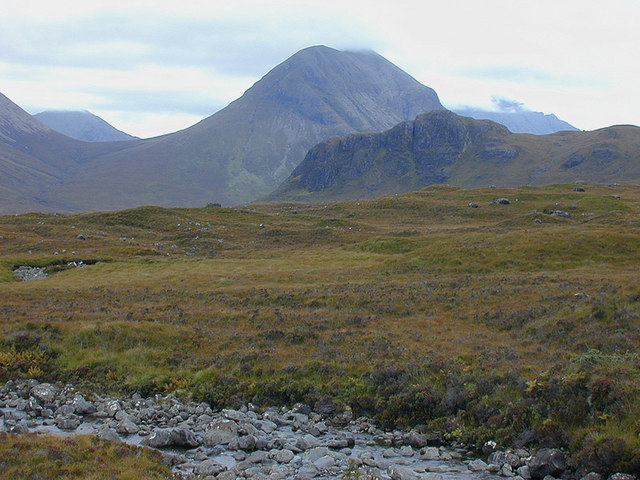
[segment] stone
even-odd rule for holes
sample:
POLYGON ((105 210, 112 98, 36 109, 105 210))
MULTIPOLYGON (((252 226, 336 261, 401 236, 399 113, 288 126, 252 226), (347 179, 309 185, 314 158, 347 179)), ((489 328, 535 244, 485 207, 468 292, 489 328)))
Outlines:
POLYGON ((497 204, 503 205, 507 205, 511 204, 511 201, 507 198, 503 197, 499 197, 499 198, 494 199, 492 203, 497 204))
POLYGON ((479 204, 474 202, 469 202, 468 205, 468 207, 473 208, 479 208, 479 204))
POLYGON ((280 451, 276 454, 275 458, 278 463, 282 463, 285 464, 290 463, 293 459, 295 455, 294 454, 291 450, 285 449, 280 451))
POLYGON ((319 473, 318 468, 312 463, 307 463, 298 470, 298 474, 296 478, 301 479, 308 479, 316 477, 319 473))
POLYGON ((420 478, 417 473, 409 468, 403 466, 395 465, 388 469, 390 476, 392 480, 419 480, 420 478))
POLYGON ((512 468, 508 463, 504 463, 506 464, 503 464, 501 469, 499 470, 498 475, 505 477, 515 477, 515 473, 514 473, 512 468))
POLYGON ((508 465, 512 467, 516 468, 522 465, 522 463, 519 456, 511 452, 495 451, 489 455, 488 460, 487 460, 489 464, 495 464, 499 466, 508 465))
MULTIPOLYGON (((531 474, 528 466, 527 465, 523 465, 517 469, 516 473, 525 480, 531 480, 531 474)), ((591 479, 594 480, 603 480, 601 479, 591 479)))
POLYGON ((607 480, 636 480, 636 478, 634 475, 623 473, 615 473, 611 475, 610 475, 607 480))
POLYGON ((438 448, 436 447, 425 447, 421 452, 421 458, 424 460, 436 460, 440 459, 440 453, 438 448))
POLYGON ((62 430, 74 430, 78 428, 81 422, 77 418, 69 417, 59 417, 54 421, 57 427, 62 430))
POLYGON ((476 472, 481 472, 486 470, 488 465, 482 460, 480 459, 475 459, 477 460, 470 461, 467 466, 471 471, 476 472))
POLYGON ((176 428, 171 431, 171 445, 178 447, 194 448, 199 446, 200 442, 196 436, 193 432, 185 428, 176 428))
POLYGON ((155 429, 151 434, 143 439, 141 443, 142 445, 154 448, 162 448, 166 447, 170 445, 172 440, 171 431, 167 429, 155 429))
POLYGON ((321 442, 315 437, 309 434, 307 434, 298 438, 296 442, 295 446, 301 450, 306 450, 320 446, 321 442))
POLYGON ((197 465, 194 469, 194 474, 202 476, 217 475, 228 469, 214 460, 207 460, 197 465))
POLYGON ((118 435, 115 430, 110 428, 105 425, 100 427, 94 432, 95 436, 103 440, 106 440, 111 442, 118 443, 122 442, 122 439, 118 435))
POLYGON ((580 480, 603 480, 603 476, 599 473, 594 472, 590 472, 583 476, 580 480))
POLYGON ((33 387, 30 391, 30 394, 43 405, 53 403, 57 396, 58 392, 58 388, 48 383, 43 383, 33 387))
POLYGON ((238 439, 238 426, 235 421, 227 419, 220 419, 213 422, 210 427, 206 432, 203 439, 203 443, 208 446, 211 446, 228 444, 232 441, 238 439))
POLYGON ((335 460, 331 457, 332 456, 326 455, 322 457, 313 462, 314 465, 321 471, 327 470, 335 465, 335 460))
POLYGON ((550 475, 554 477, 559 477, 566 469, 566 460, 565 456, 560 450, 544 448, 539 451, 537 455, 527 462, 532 480, 542 480, 545 476, 550 475))
POLYGON ((306 451, 304 455, 304 461, 312 463, 318 459, 324 456, 328 455, 329 451, 327 447, 316 447, 306 451))
POLYGON ((246 436, 242 436, 238 437, 238 448, 245 451, 251 451, 255 449, 256 445, 256 437, 252 435, 244 435, 246 436))
POLYGON ((411 431, 406 435, 404 439, 404 443, 410 446, 415 448, 419 448, 426 447, 428 443, 428 439, 426 435, 419 433, 415 431, 411 431))
POLYGON ((124 434, 134 434, 139 431, 139 427, 128 418, 125 418, 120 422, 116 428, 117 433, 124 434))
POLYGON ((399 453, 400 455, 406 457, 410 457, 414 455, 415 453, 412 447, 410 446, 403 446, 405 447, 401 447, 399 453))

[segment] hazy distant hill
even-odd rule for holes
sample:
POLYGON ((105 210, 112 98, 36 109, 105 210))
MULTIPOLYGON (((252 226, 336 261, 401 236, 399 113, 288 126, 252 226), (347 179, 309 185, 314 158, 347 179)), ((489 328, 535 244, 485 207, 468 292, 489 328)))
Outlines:
POLYGON ((590 182, 619 182, 632 183, 640 181, 640 128, 633 126, 616 126, 589 132, 564 132, 541 136, 510 133, 506 127, 487 120, 476 120, 446 111, 426 113, 412 122, 404 122, 385 132, 376 134, 355 134, 329 139, 310 150, 304 160, 269 200, 294 200, 309 201, 366 198, 415 190, 431 184, 446 183, 462 187, 537 185, 582 180, 590 182))
POLYGON ((101 118, 87 111, 43 111, 33 116, 52 129, 58 132, 75 139, 90 142, 124 141, 136 139, 137 137, 132 136, 117 129, 101 118))
POLYGON ((501 124, 507 127, 512 133, 528 133, 540 135, 555 133, 561 131, 577 131, 578 129, 566 122, 557 118, 554 114, 547 114, 521 109, 510 111, 495 111, 466 107, 454 108, 451 110, 462 116, 466 116, 478 119, 487 119, 501 124))
POLYGON ((97 143, 93 144, 76 140, 54 131, 30 115, 5 96, 0 93, 0 213, 21 212, 32 210, 46 211, 57 210, 81 210, 83 198, 67 202, 62 198, 50 195, 50 189, 62 184, 64 180, 78 170, 85 161, 108 151, 112 152, 130 143, 97 143))

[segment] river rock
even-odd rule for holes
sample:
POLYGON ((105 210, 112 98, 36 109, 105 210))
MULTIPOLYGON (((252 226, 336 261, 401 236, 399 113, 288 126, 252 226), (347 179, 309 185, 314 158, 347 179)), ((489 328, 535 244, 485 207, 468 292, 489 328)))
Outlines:
POLYGON ((388 470, 392 480, 420 480, 418 474, 409 468, 402 466, 394 465, 388 470))
POLYGON ((96 406, 92 403, 86 400, 83 396, 78 394, 74 398, 72 405, 74 409, 76 414, 80 415, 84 415, 91 414, 95 413, 97 410, 96 406))
POLYGON ((335 465, 335 459, 328 455, 326 455, 322 457, 313 462, 314 465, 321 471, 327 470, 335 465))
POLYGON ((253 451, 256 447, 256 437, 252 435, 246 435, 237 437, 238 444, 238 448, 244 451, 253 451))
POLYGON ((603 480, 603 476, 599 473, 594 472, 590 472, 583 476, 580 480, 603 480))
POLYGON ((421 452, 421 458, 424 460, 436 460, 440 459, 440 452, 438 448, 436 447, 425 447, 421 452))
POLYGON ((428 439, 426 435, 417 432, 413 430, 406 435, 403 440, 405 444, 415 448, 419 448, 426 447, 428 443, 428 439))
POLYGON ((79 419, 72 417, 59 417, 54 421, 57 427, 62 430, 74 430, 78 428, 81 423, 79 419))
POLYGON ((532 480, 542 480, 545 476, 550 475, 554 477, 559 477, 566 469, 566 459, 564 454, 560 450, 544 448, 539 451, 537 455, 530 460, 527 464, 532 480))
POLYGON ((124 434, 135 434, 140 430, 138 426, 129 418, 125 418, 120 422, 116 428, 117 433, 124 434))
POLYGON ((611 475, 610 475, 607 480, 636 480, 636 478, 634 475, 623 473, 615 473, 611 475))
POLYGON ((48 383, 42 383, 31 388, 30 394, 39 401, 41 405, 50 404, 54 402, 57 396, 59 389, 55 386, 48 383))
POLYGON ((476 459, 468 463, 468 469, 474 472, 479 472, 486 471, 487 467, 487 463, 480 459, 476 459))
MULTIPOLYGON (((531 474, 528 466, 527 465, 523 465, 517 469, 516 473, 525 480, 531 480, 531 474)), ((601 479, 591 479, 594 480, 603 480, 601 479)))
POLYGON ((111 442, 118 443, 122 442, 122 440, 116 432, 116 431, 110 428, 105 425, 99 427, 95 432, 95 436, 103 440, 106 440, 111 442))
POLYGON ((489 455, 488 459, 488 463, 497 465, 501 467, 504 465, 508 465, 511 467, 516 468, 522 465, 522 462, 519 456, 513 453, 509 452, 495 451, 489 455))
POLYGON ((280 451, 276 454, 275 458, 278 463, 281 463, 286 464, 292 461, 295 455, 294 454, 291 450, 285 449, 280 451))
POLYGON ((299 437, 296 441, 295 445, 298 449, 303 450, 308 450, 320 446, 321 442, 315 437, 309 434, 299 437))
POLYGON ((155 429, 152 433, 143 439, 141 443, 142 445, 147 446, 154 448, 164 448, 171 445, 171 431, 166 429, 155 429))
POLYGON ((207 460, 197 465, 194 469, 194 474, 202 476, 214 476, 219 474, 225 471, 226 467, 220 464, 214 460, 207 460))
POLYGON ((227 419, 219 419, 211 424, 209 429, 205 433, 203 440, 204 445, 211 446, 228 444, 233 440, 237 440, 238 436, 238 426, 235 421, 227 419))

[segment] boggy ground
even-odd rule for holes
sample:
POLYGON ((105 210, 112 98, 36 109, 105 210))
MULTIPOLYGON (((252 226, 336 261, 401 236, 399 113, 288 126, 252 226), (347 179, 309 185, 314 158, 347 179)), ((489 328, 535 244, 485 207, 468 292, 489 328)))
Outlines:
POLYGON ((316 205, 276 204, 231 208, 169 209, 149 207, 117 212, 70 215, 32 214, 0 217, 0 381, 21 377, 74 382, 85 390, 113 393, 172 393, 219 407, 236 407, 248 402, 266 406, 303 401, 324 412, 349 406, 356 412, 375 416, 384 427, 423 425, 447 438, 479 445, 490 438, 505 446, 547 445, 570 448, 573 462, 588 470, 640 472, 640 356, 637 352, 640 341, 640 187, 584 185, 584 192, 574 191, 574 184, 534 188, 465 190, 442 186, 374 201, 316 205), (47 279, 21 283, 11 270, 20 265, 47 266, 47 279), (492 203, 498 197, 507 197, 511 204, 492 203))

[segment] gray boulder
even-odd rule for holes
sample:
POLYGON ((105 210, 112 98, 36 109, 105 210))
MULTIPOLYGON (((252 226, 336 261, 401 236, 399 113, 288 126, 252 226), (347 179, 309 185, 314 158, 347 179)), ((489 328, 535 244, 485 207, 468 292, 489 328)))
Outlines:
POLYGON ((610 475, 607 480, 636 480, 636 478, 634 475, 623 473, 615 473, 611 475, 610 475))
POLYGON ((550 475, 557 478, 566 470, 566 457, 560 450, 544 448, 539 451, 537 455, 530 460, 527 464, 529 469, 532 480, 542 480, 545 476, 550 475))
POLYGON ((81 423, 79 419, 72 417, 59 417, 54 421, 57 427, 62 430, 74 430, 78 428, 81 423))
POLYGON ((489 455, 488 460, 488 464, 494 464, 499 466, 508 465, 511 467, 516 468, 522 465, 523 463, 518 455, 510 452, 495 451, 489 455))
POLYGON ((96 413, 97 409, 94 404, 90 402, 85 399, 80 395, 76 395, 73 400, 72 405, 74 408, 76 414, 80 415, 84 415, 96 413))
POLYGON ((392 479, 393 480, 420 480, 418 474, 409 468, 403 466, 396 465, 389 467, 389 473, 392 479))
POLYGON ((226 467, 220 464, 214 460, 207 460, 197 465, 194 469, 194 473, 203 477, 210 476, 215 476, 225 471, 226 467))
POLYGON ((33 387, 30 392, 31 395, 43 405, 53 403, 55 400, 59 391, 57 387, 48 383, 43 383, 33 387))
POLYGON ((281 463, 286 464, 292 461, 295 455, 294 454, 291 450, 285 449, 280 451, 276 454, 275 458, 278 463, 281 463))
POLYGON ((176 428, 171 431, 171 446, 193 448, 198 447, 200 442, 196 436, 193 432, 185 428, 176 428))
POLYGON ((474 472, 479 472, 484 471, 487 469, 487 465, 484 461, 480 459, 477 459, 472 461, 467 465, 469 469, 470 470, 474 472))
POLYGON ((312 448, 319 447, 321 443, 317 438, 309 434, 307 434, 298 438, 295 445, 298 449, 303 450, 308 450, 312 448))
POLYGON ((238 436, 238 426, 235 421, 227 419, 219 419, 211 424, 210 428, 206 432, 203 441, 204 445, 208 446, 212 446, 228 444, 233 440, 237 440, 238 436))
POLYGON ((139 427, 132 421, 127 417, 120 422, 116 428, 117 433, 124 434, 133 434, 138 433, 139 427))

